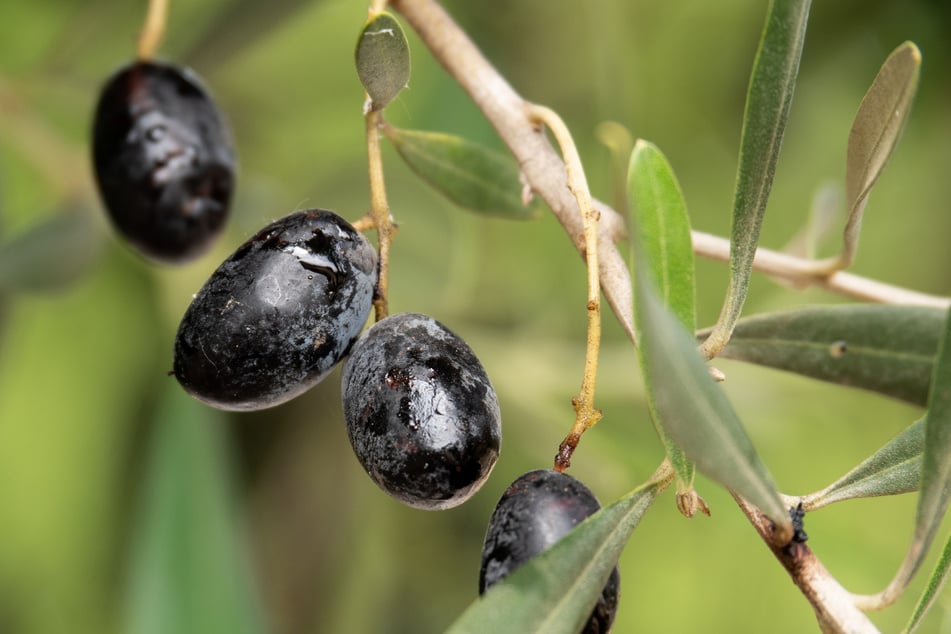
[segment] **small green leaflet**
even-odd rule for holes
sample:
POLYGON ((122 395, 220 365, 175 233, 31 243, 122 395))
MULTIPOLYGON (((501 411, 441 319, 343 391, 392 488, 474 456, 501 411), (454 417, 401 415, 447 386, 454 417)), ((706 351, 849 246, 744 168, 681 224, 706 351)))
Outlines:
POLYGON ((460 137, 449 134, 399 129, 386 124, 383 130, 402 158, 416 174, 459 206, 481 214, 519 220, 530 220, 539 218, 542 212, 540 204, 533 200, 526 202, 518 164, 512 157, 460 137))
POLYGON ((399 23, 391 14, 384 12, 371 17, 360 33, 355 52, 355 61, 358 75, 371 101, 370 108, 375 111, 381 110, 387 105, 408 85, 411 69, 409 46, 402 28, 399 23))
POLYGON ((588 518, 553 546, 526 563, 490 589, 464 612, 448 630, 448 634, 576 634, 588 618, 626 543, 660 490, 658 484, 649 484, 639 488, 588 518))
POLYGON ((872 391, 922 406, 926 406, 934 361, 947 311, 935 308, 873 304, 849 304, 845 305, 813 306, 753 316, 739 320, 729 343, 720 356, 794 372, 808 377, 872 391))
POLYGON ((837 261, 837 268, 846 268, 852 263, 857 247, 862 218, 870 191, 880 175, 899 140, 915 96, 920 72, 921 56, 917 47, 911 42, 904 42, 887 58, 862 101, 849 134, 846 169, 846 192, 849 215, 844 234, 844 249, 837 261))
POLYGON ((226 632, 234 634, 256 634, 264 631, 264 622, 255 594, 247 556, 241 545, 224 449, 221 445, 224 421, 218 413, 192 399, 174 382, 170 382, 163 393, 163 401, 152 431, 149 461, 133 538, 131 557, 132 565, 126 616, 126 631, 135 634, 203 634, 211 632, 226 632))
POLYGON ((911 425, 851 471, 821 491, 802 497, 803 508, 808 512, 836 502, 851 499, 901 494, 916 491, 920 487, 922 456, 924 445, 924 419, 922 418, 911 425))
MULTIPOLYGON (((695 296, 694 259, 689 220, 684 199, 672 168, 666 158, 656 146, 644 140, 638 140, 631 155, 627 176, 629 205, 633 215, 631 226, 636 235, 634 242, 643 250, 644 257, 637 261, 648 268, 642 273, 648 276, 659 291, 662 303, 675 314, 680 323, 691 333, 695 330, 695 296)), ((682 493, 689 489, 693 481, 695 468, 659 422, 652 391, 648 390, 648 403, 652 419, 666 450, 667 455, 678 477, 678 490, 682 493)), ((643 316, 636 302, 634 313, 637 331, 642 329, 643 316)), ((643 370, 645 359, 639 346, 638 357, 643 370)))
POLYGON ((741 137, 739 163, 734 198, 730 258, 730 282, 719 320, 703 347, 705 356, 714 357, 729 339, 734 325, 740 317, 750 281, 753 261, 781 147, 798 73, 811 0, 771 0, 766 23, 755 60, 748 91, 741 137))

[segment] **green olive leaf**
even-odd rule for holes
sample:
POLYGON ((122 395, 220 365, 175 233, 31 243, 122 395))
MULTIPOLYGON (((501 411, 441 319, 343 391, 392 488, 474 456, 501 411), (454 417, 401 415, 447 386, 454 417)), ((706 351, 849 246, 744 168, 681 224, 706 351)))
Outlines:
POLYGON ((627 541, 659 492, 658 484, 649 484, 639 488, 589 517, 550 548, 538 555, 493 586, 479 599, 469 606, 448 630, 448 634, 576 634, 587 620, 627 541))
POLYGON ((926 406, 935 356, 944 325, 946 311, 937 308, 872 304, 850 304, 846 305, 814 306, 753 316, 740 320, 736 325, 732 338, 720 356, 793 372, 816 379, 872 391, 917 405, 926 406))
POLYGON ((748 90, 741 137, 739 161, 734 198, 730 256, 730 281, 719 320, 703 346, 706 357, 715 356, 729 340, 735 323, 740 317, 750 282, 753 261, 781 147, 798 73, 811 0, 771 0, 764 29, 756 56, 748 90))
POLYGON ((947 311, 948 315, 935 363, 925 423, 925 444, 922 469, 922 481, 917 512, 915 538, 912 549, 917 560, 916 569, 931 543, 944 515, 951 497, 951 311, 947 311))
POLYGON ((355 52, 355 59, 358 75, 370 99, 370 110, 382 110, 387 105, 408 85, 411 69, 409 46, 401 25, 390 13, 382 12, 370 18, 360 33, 355 52))
POLYGON ((264 633, 264 625, 239 535, 229 472, 223 445, 225 419, 215 411, 190 398, 177 384, 168 384, 154 425, 144 486, 133 541, 126 631, 140 634, 225 632, 243 634, 264 633))
POLYGON ((900 138, 916 92, 920 73, 921 55, 914 43, 905 42, 893 51, 883 64, 861 103, 849 135, 846 168, 846 193, 849 215, 844 233, 844 247, 836 267, 845 268, 852 264, 857 248, 862 218, 870 191, 880 175, 900 138))
POLYGON ((938 595, 945 584, 951 571, 951 538, 949 538, 936 565, 908 622, 903 630, 903 634, 911 634, 916 631, 933 605, 938 595))
POLYGON ((924 445, 921 472, 921 483, 913 537, 907 553, 893 579, 879 597, 893 598, 899 596, 906 588, 924 561, 951 500, 951 311, 948 311, 933 371, 927 411, 924 420, 924 445))
POLYGON ((696 466, 698 470, 756 506, 776 523, 780 533, 791 534, 791 522, 788 513, 766 468, 759 458, 744 428, 721 387, 714 382, 695 345, 693 336, 659 300, 642 262, 644 258, 638 249, 635 265, 635 306, 640 315, 639 344, 645 383, 659 422, 673 441, 696 466))
MULTIPOLYGON (((631 155, 627 175, 629 206, 634 216, 631 226, 637 232, 636 243, 642 248, 644 257, 639 260, 648 268, 644 274, 649 276, 659 293, 662 304, 674 313, 685 329, 691 332, 695 330, 695 295, 694 262, 690 226, 685 202, 672 168, 666 158, 656 146, 644 140, 638 140, 631 155)), ((684 493, 693 483, 695 467, 671 438, 659 421, 652 391, 648 391, 648 404, 652 419, 678 478, 678 489, 684 493)), ((634 312, 636 329, 641 331, 643 316, 636 303, 634 312)), ((642 369, 646 361, 638 348, 642 369)))
POLYGON ((851 499, 902 494, 918 490, 921 478, 922 455, 924 446, 924 419, 922 418, 908 427, 863 462, 823 490, 803 497, 802 502, 804 510, 811 511, 836 502, 851 499))
POLYGON ((441 133, 400 129, 387 124, 383 129, 384 133, 410 168, 425 181, 460 207, 485 215, 520 220, 538 219, 542 213, 540 203, 534 199, 526 202, 518 165, 513 157, 457 136, 441 133))
POLYGON ((644 140, 638 140, 631 155, 628 173, 628 188, 631 206, 637 218, 638 243, 643 248, 646 265, 663 304, 674 313, 688 331, 695 331, 695 296, 694 263, 690 224, 684 199, 672 168, 666 158, 656 146, 644 140))

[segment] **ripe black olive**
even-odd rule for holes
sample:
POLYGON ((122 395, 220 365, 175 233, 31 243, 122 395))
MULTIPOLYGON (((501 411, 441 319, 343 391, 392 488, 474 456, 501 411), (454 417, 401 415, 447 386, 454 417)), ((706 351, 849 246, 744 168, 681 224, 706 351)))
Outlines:
POLYGON ((95 112, 93 135, 93 160, 99 192, 114 225, 125 238, 147 256, 157 261, 178 262, 196 257, 205 251, 223 228, 228 215, 234 186, 236 163, 229 131, 219 111, 195 74, 187 69, 153 62, 137 61, 118 70, 108 81, 103 89, 95 112))
MULTIPOLYGON (((538 470, 524 474, 509 486, 498 503, 489 522, 483 548, 479 582, 480 594, 535 556, 550 547, 587 517, 599 510, 600 505, 594 495, 585 485, 569 475, 551 470, 538 470)), ((602 634, 609 631, 617 610, 620 579, 617 567, 614 568, 591 615, 582 630, 583 634, 602 634)))
POLYGON ((402 312, 379 321, 356 343, 343 368, 342 397, 347 429, 355 454, 371 478, 387 493, 410 506, 426 509, 443 509, 459 505, 474 494, 487 479, 499 455, 501 439, 500 414, 496 394, 481 364, 464 341, 430 316, 402 312))
POLYGON ((175 343, 174 374, 185 389, 199 399, 220 409, 251 410, 276 405, 295 397, 322 379, 347 353, 369 316, 377 277, 377 256, 369 242, 344 219, 329 211, 314 209, 293 213, 263 228, 218 267, 195 297, 181 321, 175 343))

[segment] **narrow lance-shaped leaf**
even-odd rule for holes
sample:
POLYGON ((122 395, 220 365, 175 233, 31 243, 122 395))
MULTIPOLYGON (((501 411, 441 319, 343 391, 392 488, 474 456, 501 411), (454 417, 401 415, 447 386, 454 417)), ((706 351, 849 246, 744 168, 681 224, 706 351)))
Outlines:
POLYGON ((482 214, 520 220, 536 219, 541 216, 540 204, 533 200, 526 200, 517 162, 509 155, 499 152, 457 136, 442 133, 406 130, 386 125, 383 131, 403 159, 416 174, 460 207, 482 214))
POLYGON ((916 568, 927 551, 946 511, 951 493, 951 311, 949 311, 933 374, 928 410, 925 420, 925 445, 922 470, 922 482, 916 520, 915 543, 921 545, 920 550, 913 547, 917 554, 916 568))
POLYGON ((849 214, 844 234, 844 248, 835 268, 847 268, 853 261, 857 247, 862 218, 870 190, 879 177, 899 140, 910 110, 916 91, 920 72, 921 54, 912 42, 904 42, 887 58, 862 101, 849 134, 846 169, 846 195, 849 214))
POLYGON ((627 541, 659 491, 658 484, 649 484, 634 491, 588 518, 550 548, 538 555, 493 586, 467 609, 448 630, 448 634, 482 634, 489 632, 496 634, 576 634, 590 614, 627 541))
MULTIPOLYGON (((627 174, 629 204, 636 220, 630 224, 636 233, 635 241, 643 250, 644 256, 640 261, 648 269, 642 273, 650 277, 658 290, 664 305, 673 312, 687 331, 695 331, 695 295, 694 262, 689 220, 683 196, 671 166, 664 155, 654 144, 638 139, 631 156, 627 174)), ((665 447, 667 455, 678 477, 678 491, 684 494, 692 485, 695 468, 659 422, 652 392, 648 391, 648 402, 652 420, 665 447)), ((636 329, 641 331, 643 316, 636 303, 634 313, 636 329)), ((639 347, 639 360, 643 369, 644 358, 639 347)))
POLYGON ((228 479, 229 473, 220 443, 222 419, 217 413, 193 400, 176 385, 169 385, 164 394, 162 406, 154 426, 140 508, 135 524, 131 557, 132 566, 126 617, 126 631, 141 634, 227 632, 237 634, 254 634, 265 630, 255 597, 246 553, 242 547, 228 479))
POLYGON ((935 363, 927 413, 924 420, 924 449, 922 458, 921 485, 917 509, 915 528, 911 545, 897 573, 884 591, 871 599, 870 603, 888 603, 900 596, 921 565, 939 528, 951 497, 951 311, 949 311, 935 363))
POLYGON ((663 307, 652 288, 652 283, 640 265, 643 258, 638 256, 635 265, 635 301, 641 314, 640 344, 646 387, 654 403, 658 420, 673 440, 704 474, 745 498, 772 519, 783 534, 792 534, 788 513, 767 470, 759 458, 746 432, 721 387, 714 382, 696 348, 692 333, 688 333, 673 314, 663 307))
POLYGON ((904 634, 911 634, 916 631, 933 605, 938 595, 945 584, 951 571, 951 537, 945 544, 941 555, 911 616, 903 631, 904 634))
POLYGON ((902 494, 917 490, 920 485, 922 457, 924 445, 924 419, 922 418, 908 427, 863 462, 823 490, 804 496, 802 500, 803 508, 808 512, 836 502, 851 499, 902 494))
POLYGON ((394 99, 407 85, 410 77, 411 67, 409 46, 402 28, 397 20, 391 14, 384 12, 370 17, 359 36, 355 53, 355 59, 358 75, 371 101, 370 106, 371 110, 381 110, 394 99))
POLYGON ((720 356, 758 364, 796 373, 816 379, 872 391, 920 406, 926 406, 934 361, 944 324, 946 311, 938 308, 906 306, 850 304, 842 305, 806 307, 743 318, 737 323, 731 340, 720 356))
POLYGON ((663 303, 678 319, 687 331, 695 331, 695 297, 694 260, 688 215, 682 193, 671 166, 666 158, 656 146, 644 140, 638 140, 632 153, 628 173, 628 187, 631 205, 636 217, 637 242, 643 250, 645 264, 663 303))
POLYGON ((751 277, 752 265, 771 188, 797 77, 811 0, 771 0, 766 22, 755 60, 747 96, 740 146, 740 153, 734 198, 730 258, 730 282, 718 323, 702 347, 707 357, 715 356, 727 341, 742 311, 751 277))

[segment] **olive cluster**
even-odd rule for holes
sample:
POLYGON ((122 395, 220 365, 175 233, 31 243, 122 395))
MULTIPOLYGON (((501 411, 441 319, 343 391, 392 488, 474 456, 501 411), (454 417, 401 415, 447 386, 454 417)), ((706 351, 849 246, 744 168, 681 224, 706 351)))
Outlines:
MULTIPOLYGON (((348 435, 356 457, 374 482, 389 495, 414 508, 447 509, 468 500, 486 481, 500 454, 501 420, 497 396, 482 365, 464 341, 432 317, 410 312, 384 317, 363 333, 378 290, 378 255, 364 236, 338 214, 321 208, 294 212, 264 227, 235 250, 210 276, 184 313, 174 343, 174 375, 188 393, 213 407, 229 410, 255 410, 279 405, 307 391, 343 362, 341 395, 348 435)), ((146 257, 165 262, 188 261, 206 250, 225 225, 234 186, 235 158, 226 124, 199 80, 190 70, 141 60, 119 70, 106 83, 96 109, 93 138, 94 169, 102 200, 117 230, 146 257)), ((556 471, 534 471, 522 476, 507 489, 491 518, 485 538, 479 582, 480 594, 552 544, 600 507, 592 492, 577 480, 556 471)), ((616 612, 619 580, 616 568, 583 630, 587 633, 608 632, 616 612)))

